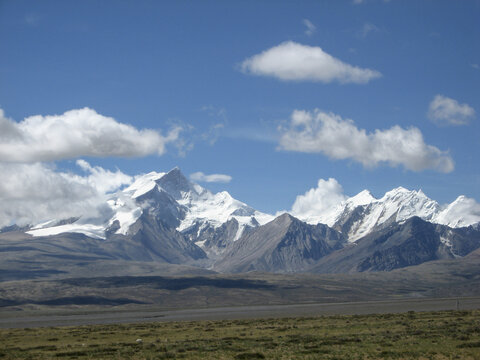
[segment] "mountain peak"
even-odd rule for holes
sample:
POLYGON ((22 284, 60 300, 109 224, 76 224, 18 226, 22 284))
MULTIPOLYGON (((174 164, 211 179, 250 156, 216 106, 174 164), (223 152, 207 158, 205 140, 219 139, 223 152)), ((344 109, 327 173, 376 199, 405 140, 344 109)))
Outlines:
POLYGON ((349 198, 347 201, 356 206, 366 205, 376 200, 373 196, 369 190, 364 190, 354 196, 349 198))
POLYGON ((463 202, 468 200, 468 199, 465 195, 461 195, 459 196, 455 199, 453 203, 458 203, 463 202))
POLYGON ((178 166, 176 166, 173 168, 164 175, 164 176, 177 177, 181 177, 185 178, 185 177, 178 166))
POLYGON ((400 201, 404 201, 408 199, 423 199, 430 200, 423 192, 422 190, 410 190, 400 186, 385 193, 384 197, 379 201, 392 201, 396 202, 400 201))
POLYGON ((166 174, 164 173, 151 172, 146 174, 136 176, 134 181, 131 185, 122 191, 125 193, 130 194, 133 199, 137 198, 146 193, 152 190, 156 185, 155 181, 160 178, 166 174))
POLYGON ((188 192, 192 189, 192 185, 187 178, 186 178, 178 167, 175 167, 160 178, 156 182, 160 187, 170 194, 176 198, 181 198, 181 192, 188 192))
POLYGON ((286 212, 285 212, 274 219, 272 222, 282 226, 289 225, 300 220, 295 217, 292 215, 286 212))
POLYGON ((385 197, 391 197, 395 196, 399 194, 411 193, 412 192, 404 187, 400 186, 398 187, 393 189, 385 193, 385 197))
POLYGON ((459 195, 456 200, 449 204, 436 216, 435 221, 442 224, 452 227, 463 227, 471 225, 476 223, 480 221, 480 204, 475 201, 474 199, 466 197, 465 195, 459 195))

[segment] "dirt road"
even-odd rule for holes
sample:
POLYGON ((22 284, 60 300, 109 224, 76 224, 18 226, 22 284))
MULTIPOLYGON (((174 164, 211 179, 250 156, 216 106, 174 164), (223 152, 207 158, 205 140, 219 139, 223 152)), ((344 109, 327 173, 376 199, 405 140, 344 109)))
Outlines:
POLYGON ((278 305, 271 305, 240 307, 229 307, 174 310, 163 310, 153 306, 149 307, 142 306, 137 309, 119 310, 114 309, 98 310, 75 309, 71 310, 16 311, 0 310, 0 328, 26 328, 56 326, 65 326, 143 322, 213 320, 288 317, 300 317, 309 316, 385 313, 397 313, 411 311, 429 311, 452 310, 458 309, 463 310, 480 309, 480 297, 472 297, 468 298, 428 299, 417 299, 359 302, 312 304, 278 305))

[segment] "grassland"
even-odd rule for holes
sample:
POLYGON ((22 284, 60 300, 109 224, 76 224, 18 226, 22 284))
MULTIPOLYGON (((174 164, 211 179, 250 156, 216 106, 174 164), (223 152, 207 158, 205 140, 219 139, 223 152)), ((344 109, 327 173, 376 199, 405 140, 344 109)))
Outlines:
POLYGON ((146 323, 122 325, 99 325, 91 326, 0 330, 0 359, 7 359, 218 359, 430 359, 480 359, 480 311, 447 311, 394 314, 315 317, 270 319, 182 322, 146 323))

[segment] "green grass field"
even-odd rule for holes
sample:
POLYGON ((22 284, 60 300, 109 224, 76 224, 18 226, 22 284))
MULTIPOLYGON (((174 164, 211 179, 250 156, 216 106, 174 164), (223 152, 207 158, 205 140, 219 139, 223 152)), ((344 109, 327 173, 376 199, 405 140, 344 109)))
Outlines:
POLYGON ((154 323, 68 327, 0 330, 0 359, 172 359, 176 358, 191 359, 380 359, 480 359, 480 311, 450 311, 446 312, 435 312, 356 316, 337 316, 300 318, 154 323))

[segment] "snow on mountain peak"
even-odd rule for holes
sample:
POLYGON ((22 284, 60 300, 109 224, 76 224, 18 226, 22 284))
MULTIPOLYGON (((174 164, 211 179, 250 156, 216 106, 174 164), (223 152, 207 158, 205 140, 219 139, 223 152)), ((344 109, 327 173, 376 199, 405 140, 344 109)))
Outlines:
MULTIPOLYGON (((245 227, 262 225, 274 219, 272 215, 262 213, 235 199, 226 191, 213 193, 199 185, 188 180, 177 167, 167 172, 152 172, 134 177, 133 183, 123 190, 111 195, 105 206, 103 218, 89 219, 88 214, 73 222, 60 225, 55 221, 37 225, 28 232, 35 236, 45 236, 68 232, 76 232, 99 238, 105 238, 105 230, 115 228, 117 234, 127 234, 131 226, 147 211, 153 214, 167 214, 175 225, 178 231, 184 232, 197 227, 200 229, 217 228, 234 218, 239 224, 235 240, 239 238, 245 227)), ((301 220, 311 224, 322 223, 348 233, 349 241, 354 241, 366 235, 383 224, 391 221, 402 222, 414 216, 418 216, 424 220, 453 227, 469 226, 480 222, 480 205, 475 200, 462 195, 450 204, 442 206, 425 195, 422 190, 409 190, 403 187, 398 187, 387 192, 379 200, 366 189, 351 197, 344 196, 342 186, 333 178, 326 180, 319 179, 318 186, 297 197, 291 213, 301 220)))
POLYGON ((393 189, 385 193, 385 195, 379 200, 386 199, 398 199, 403 198, 406 196, 413 195, 411 194, 416 193, 415 191, 411 191, 401 186, 398 187, 393 189))
MULTIPOLYGON (((361 217, 354 222, 351 226, 348 233, 349 241, 355 241, 369 233, 377 227, 389 221, 402 222, 414 216, 418 216, 425 220, 430 221, 441 208, 437 202, 430 199, 421 191, 409 190, 403 187, 398 187, 385 193, 383 197, 379 199, 375 199, 369 203, 362 205, 363 209, 361 217)), ((343 213, 340 218, 346 219, 350 215, 347 213, 343 213)))
POLYGON ((418 216, 426 220, 431 220, 434 215, 439 211, 440 207, 436 201, 430 199, 421 191, 411 191, 402 187, 400 187, 386 193, 378 202, 382 207, 384 211, 381 218, 379 219, 380 223, 385 221, 395 214, 396 214, 396 221, 403 221, 413 216, 418 216))
POLYGON ((154 182, 166 174, 164 173, 151 172, 143 175, 136 176, 134 182, 130 186, 122 191, 127 194, 131 194, 131 198, 137 198, 142 195, 151 190, 156 186, 156 182, 154 182))
POLYGON ((366 205, 376 200, 370 192, 369 190, 364 190, 362 191, 356 195, 347 199, 348 200, 345 201, 354 206, 357 206, 366 205))
POLYGON ((475 201, 474 199, 461 195, 454 201, 448 205, 440 212, 435 217, 433 222, 443 224, 452 227, 460 227, 469 226, 480 222, 480 204, 475 201))
POLYGON ((387 192, 386 194, 393 193, 403 193, 410 192, 410 190, 402 186, 399 186, 387 192))
POLYGON ((242 230, 245 225, 254 226, 256 222, 263 224, 271 220, 273 217, 254 210, 247 205, 235 199, 226 191, 215 193, 205 190, 195 196, 178 200, 179 204, 186 206, 188 210, 185 217, 176 230, 183 231, 189 228, 199 221, 207 222, 216 227, 220 226, 232 218, 235 218, 241 226, 242 230))
POLYGON ((169 206, 177 207, 182 210, 175 214, 179 223, 177 230, 182 231, 186 230, 198 223, 204 226, 208 224, 216 228, 233 218, 239 223, 237 238, 240 236, 246 226, 255 226, 268 222, 274 218, 270 215, 262 213, 235 199, 226 190, 218 193, 213 193, 199 185, 189 181, 182 173, 179 168, 175 167, 167 173, 159 172, 152 172, 134 177, 133 183, 123 190, 111 195, 107 203, 112 215, 106 220, 95 220, 95 225, 85 223, 84 218, 67 226, 53 226, 46 224, 31 231, 32 236, 41 236, 57 234, 67 231, 83 233, 98 238, 105 238, 105 230, 114 226, 117 234, 127 234, 130 228, 146 210, 155 213, 160 209, 168 211, 169 206))
POLYGON ((354 241, 366 235, 379 226, 389 221, 402 222, 414 216, 418 216, 427 221, 432 221, 442 209, 436 201, 430 199, 420 190, 409 190, 401 186, 388 191, 380 199, 376 199, 368 190, 364 190, 352 197, 346 197, 340 185, 333 178, 327 181, 320 179, 317 188, 311 189, 303 195, 298 196, 292 210, 293 215, 306 222, 312 224, 322 223, 332 227, 345 229, 348 233, 350 241, 354 241))

